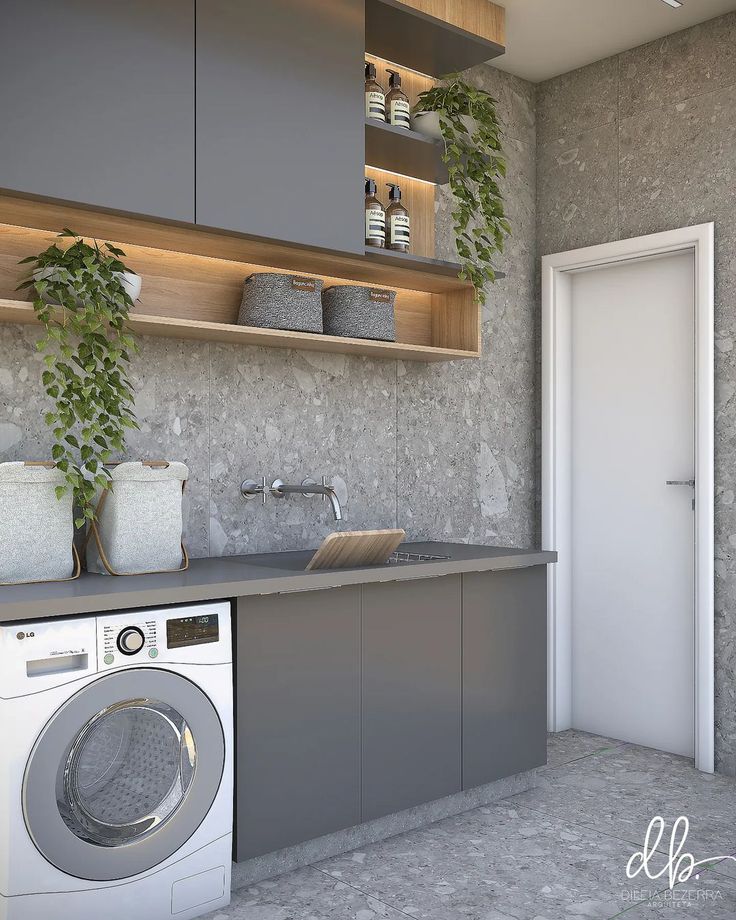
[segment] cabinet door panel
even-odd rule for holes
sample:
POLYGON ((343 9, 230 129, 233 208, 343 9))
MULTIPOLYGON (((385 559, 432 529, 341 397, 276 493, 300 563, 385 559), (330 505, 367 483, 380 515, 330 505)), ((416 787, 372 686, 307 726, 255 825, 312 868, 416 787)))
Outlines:
POLYGON ((457 792, 461 787, 461 576, 363 586, 363 821, 369 820, 457 792))
POLYGON ((363 0, 244 2, 240 0, 197 0, 197 223, 309 245, 363 252, 363 180, 364 168, 363 85, 364 23, 363 0))
POLYGON ((194 0, 130 0, 124 3, 102 0, 4 0, 0 30, 0 186, 7 189, 115 209, 187 221, 194 220, 194 0))
POLYGON ((360 588, 352 587, 294 594, 239 599, 236 632, 236 859, 241 861, 360 823, 360 627, 360 588))
POLYGON ((542 765, 546 760, 546 565, 512 571, 463 575, 463 788, 469 788, 542 765))

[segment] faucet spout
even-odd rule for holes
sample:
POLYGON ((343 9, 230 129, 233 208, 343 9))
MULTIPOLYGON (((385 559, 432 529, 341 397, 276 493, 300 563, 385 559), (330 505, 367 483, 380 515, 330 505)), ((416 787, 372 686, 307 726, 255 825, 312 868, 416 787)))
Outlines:
POLYGON ((287 494, 295 494, 310 495, 317 494, 322 496, 330 501, 335 521, 342 521, 342 512, 340 503, 335 488, 324 481, 321 485, 311 480, 307 479, 300 485, 292 485, 284 483, 282 480, 278 479, 272 483, 270 490, 273 495, 277 497, 282 497, 287 494))

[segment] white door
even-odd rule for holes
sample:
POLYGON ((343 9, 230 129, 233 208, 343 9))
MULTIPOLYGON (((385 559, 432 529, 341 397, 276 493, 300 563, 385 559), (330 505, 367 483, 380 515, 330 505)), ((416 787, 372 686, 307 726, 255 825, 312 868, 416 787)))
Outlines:
POLYGON ((694 476, 694 255, 688 251, 655 258, 628 261, 571 274, 571 399, 570 403, 571 485, 572 726, 576 728, 688 756, 694 755, 694 489, 688 483, 694 476), (668 485, 667 480, 688 484, 668 485))

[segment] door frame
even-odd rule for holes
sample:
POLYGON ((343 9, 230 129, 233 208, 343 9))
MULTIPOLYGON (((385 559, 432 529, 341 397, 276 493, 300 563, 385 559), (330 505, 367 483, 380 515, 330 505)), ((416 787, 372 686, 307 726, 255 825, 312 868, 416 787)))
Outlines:
POLYGON ((571 337, 572 273, 681 252, 694 253, 695 378, 695 546, 694 587, 695 765, 700 771, 714 772, 714 281, 714 223, 707 223, 545 256, 542 260, 542 546, 558 552, 560 561, 550 568, 548 583, 548 727, 551 732, 571 728, 572 712, 571 410, 571 337))

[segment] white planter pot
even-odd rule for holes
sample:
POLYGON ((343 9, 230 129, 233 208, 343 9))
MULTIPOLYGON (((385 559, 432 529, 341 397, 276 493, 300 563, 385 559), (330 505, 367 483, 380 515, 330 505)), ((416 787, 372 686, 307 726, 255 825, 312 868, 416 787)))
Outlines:
MULTIPOLYGON (((140 295, 142 284, 142 278, 133 272, 116 272, 115 274, 120 280, 123 287, 134 303, 140 295)), ((56 270, 54 267, 50 266, 45 268, 34 271, 33 276, 34 280, 41 280, 52 276, 56 270)))
MULTIPOLYGON (((428 137, 438 140, 443 140, 440 124, 439 114, 436 112, 425 112, 412 115, 412 128, 416 131, 428 137)), ((472 135, 477 131, 477 120, 470 116, 460 116, 467 130, 472 135)))

